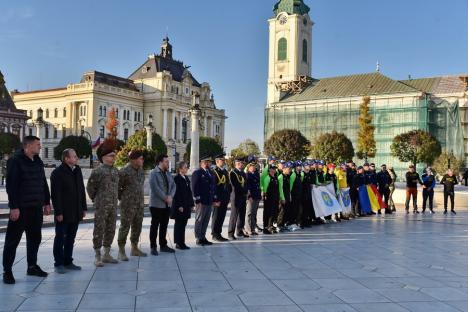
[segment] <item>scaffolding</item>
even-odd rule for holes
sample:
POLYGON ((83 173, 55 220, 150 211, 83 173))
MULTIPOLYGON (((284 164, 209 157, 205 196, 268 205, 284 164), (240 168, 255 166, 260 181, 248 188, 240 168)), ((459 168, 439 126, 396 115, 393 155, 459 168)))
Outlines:
MULTIPOLYGON (((401 163, 395 158, 391 156, 390 147, 395 136, 408 131, 417 130, 433 131, 444 147, 447 135, 448 123, 443 124, 443 119, 434 117, 436 111, 440 116, 447 110, 447 106, 439 105, 436 110, 429 97, 403 97, 399 98, 391 97, 386 99, 371 97, 370 111, 373 116, 373 123, 376 127, 375 136, 377 151, 376 157, 368 160, 378 165, 385 164, 393 166, 399 178, 403 177, 407 170, 407 163, 401 163), (431 124, 429 120, 435 120, 436 127, 431 124), (445 134, 444 140, 439 139, 445 134)), ((302 105, 296 104, 289 106, 285 105, 268 107, 265 111, 265 139, 269 138, 275 131, 286 129, 297 129, 310 140, 312 144, 317 137, 324 133, 335 131, 343 133, 352 141, 355 148, 357 140, 359 111, 361 101, 354 99, 338 100, 334 98, 329 101, 321 101, 314 104, 309 103, 302 105)), ((355 159, 357 163, 362 161, 355 159)))

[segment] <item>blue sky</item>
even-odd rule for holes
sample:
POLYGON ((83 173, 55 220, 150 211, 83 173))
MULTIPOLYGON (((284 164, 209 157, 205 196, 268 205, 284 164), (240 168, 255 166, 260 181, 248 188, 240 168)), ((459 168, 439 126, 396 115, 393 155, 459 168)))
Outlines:
MULTIPOLYGON (((227 115, 226 144, 228 151, 248 137, 263 145, 263 110, 266 99, 268 36, 267 19, 271 17, 275 0, 239 0, 235 1, 205 0, 136 0, 132 1, 96 0, 65 1, 57 0, 0 0, 0 69, 4 74, 9 89, 29 90, 64 86, 69 83, 78 82, 83 72, 93 69, 125 77, 145 61, 149 53, 158 52, 162 38, 168 33, 174 48, 174 57, 192 66, 192 71, 199 81, 206 81, 211 84, 218 107, 226 109, 227 115)), ((463 73, 468 73, 466 27, 467 0, 398 0, 386 1, 364 0, 304 0, 311 8, 311 17, 314 21, 312 74, 316 78, 375 71, 377 59, 381 64, 382 73, 396 79, 406 79, 410 73, 414 78, 463 73)))

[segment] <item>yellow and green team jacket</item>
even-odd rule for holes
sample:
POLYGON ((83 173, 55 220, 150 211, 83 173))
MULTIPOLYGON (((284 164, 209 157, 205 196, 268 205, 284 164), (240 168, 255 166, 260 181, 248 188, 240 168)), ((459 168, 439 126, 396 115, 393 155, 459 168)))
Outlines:
MULTIPOLYGON (((265 176, 262 175, 261 180, 261 189, 262 193, 267 193, 268 189, 271 179, 269 174, 268 174, 265 176)), ((283 176, 282 174, 278 176, 278 182, 279 190, 280 200, 284 202, 285 198, 283 190, 283 176)))
POLYGON ((339 189, 341 189, 348 188, 346 172, 340 168, 335 170, 335 174, 337 177, 339 189))

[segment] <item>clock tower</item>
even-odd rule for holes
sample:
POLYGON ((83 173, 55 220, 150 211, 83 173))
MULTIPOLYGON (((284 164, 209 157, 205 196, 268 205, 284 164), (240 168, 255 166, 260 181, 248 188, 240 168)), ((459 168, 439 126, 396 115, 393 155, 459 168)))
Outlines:
POLYGON ((288 92, 291 85, 295 86, 305 81, 311 77, 311 64, 312 28, 314 24, 308 15, 310 8, 305 4, 303 0, 280 0, 274 7, 274 16, 269 21, 269 64, 268 87, 268 98, 267 103, 269 107, 273 103, 278 102, 283 95, 288 92))

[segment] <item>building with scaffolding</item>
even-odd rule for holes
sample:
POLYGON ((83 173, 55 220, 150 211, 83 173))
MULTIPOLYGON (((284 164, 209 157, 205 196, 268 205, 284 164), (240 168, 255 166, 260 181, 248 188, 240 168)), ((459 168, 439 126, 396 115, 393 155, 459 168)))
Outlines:
POLYGON ((274 8, 275 16, 269 20, 270 34, 268 101, 265 111, 264 135, 266 140, 276 131, 283 129, 298 129, 312 142, 321 134, 334 131, 345 133, 353 143, 357 142, 359 107, 366 95, 371 98, 371 111, 376 131, 377 155, 372 161, 378 164, 392 164, 400 175, 406 170, 407 164, 403 164, 390 155, 390 146, 395 136, 411 130, 420 129, 432 132, 441 143, 443 150, 452 153, 466 165, 468 156, 468 138, 463 135, 468 132, 468 75, 448 76, 422 79, 394 80, 380 73, 378 67, 377 72, 320 79, 311 79, 311 61, 310 48, 313 23, 308 15, 309 9, 302 0, 298 1, 280 0, 274 8))

